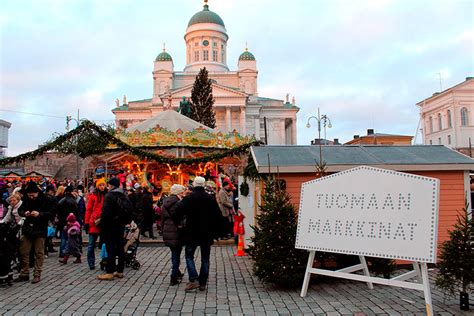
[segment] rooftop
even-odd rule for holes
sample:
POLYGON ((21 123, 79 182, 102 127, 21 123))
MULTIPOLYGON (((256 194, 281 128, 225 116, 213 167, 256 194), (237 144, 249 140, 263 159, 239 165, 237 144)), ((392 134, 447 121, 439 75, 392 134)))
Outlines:
MULTIPOLYGON (((373 145, 356 146, 351 144, 343 146, 321 146, 323 159, 326 163, 328 171, 339 171, 362 165, 377 166, 400 171, 419 170, 474 170, 474 159, 468 157, 441 145, 397 145, 393 146, 373 145)), ((270 159, 270 165, 272 172, 315 172, 315 167, 319 160, 319 146, 262 146, 252 147, 252 154, 259 172, 264 173, 268 172, 268 159, 270 159)))

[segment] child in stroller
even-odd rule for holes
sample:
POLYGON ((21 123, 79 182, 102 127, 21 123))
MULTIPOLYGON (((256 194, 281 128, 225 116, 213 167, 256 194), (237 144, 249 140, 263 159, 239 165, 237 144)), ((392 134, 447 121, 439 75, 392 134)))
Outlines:
MULTIPOLYGON (((137 261, 136 256, 139 244, 140 231, 136 223, 133 220, 128 226, 127 224, 124 234, 124 241, 125 263, 125 267, 130 267, 135 270, 137 270, 140 268, 141 264, 137 261)), ((105 268, 108 258, 107 253, 105 248, 105 244, 102 245, 101 255, 102 259, 100 263, 101 270, 105 270, 105 268)))

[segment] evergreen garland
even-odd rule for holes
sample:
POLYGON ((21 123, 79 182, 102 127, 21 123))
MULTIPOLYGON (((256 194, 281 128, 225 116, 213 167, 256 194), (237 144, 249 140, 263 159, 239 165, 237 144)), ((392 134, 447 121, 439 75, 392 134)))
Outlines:
POLYGON ((469 205, 467 202, 465 206, 459 213, 454 229, 449 232, 450 239, 442 244, 440 258, 438 265, 439 271, 436 281, 436 286, 448 293, 454 296, 457 291, 469 292, 470 286, 474 284, 474 218, 472 212, 469 212, 469 205))
POLYGON ((303 279, 307 257, 306 251, 295 248, 295 244, 297 225, 297 216, 295 208, 290 202, 290 197, 285 191, 281 189, 281 183, 276 180, 274 176, 270 175, 264 180, 265 186, 265 191, 263 197, 262 205, 260 205, 260 212, 257 216, 257 226, 253 228, 256 235, 251 238, 253 245, 249 247, 249 254, 254 261, 253 272, 260 280, 280 286, 289 288, 300 286, 303 279))
MULTIPOLYGON (((142 148, 134 147, 125 143, 104 129, 89 121, 83 121, 78 127, 64 134, 58 136, 37 149, 17 156, 0 159, 0 166, 5 166, 26 160, 33 159, 49 151, 54 151, 66 154, 77 153, 80 157, 84 158, 88 156, 109 152, 126 151, 142 160, 146 159, 160 163, 168 163, 173 165, 186 164, 191 164, 210 161, 216 161, 228 156, 238 155, 247 152, 251 146, 257 146, 261 143, 256 141, 245 144, 229 149, 224 149, 214 153, 194 158, 176 158, 159 155, 142 148), (75 139, 85 141, 77 147, 75 139), (116 148, 109 148, 108 145, 115 145, 116 148)), ((159 148, 169 148, 174 146, 167 146, 159 148)))
POLYGON ((264 176, 263 175, 259 173, 256 167, 255 163, 251 154, 249 154, 248 160, 246 165, 243 170, 243 175, 246 181, 247 178, 253 181, 255 181, 262 178, 264 176))
POLYGON ((191 93, 190 118, 211 128, 215 128, 216 124, 215 116, 215 112, 213 108, 214 102, 212 91, 212 83, 208 76, 208 72, 205 67, 201 69, 196 77, 191 93))

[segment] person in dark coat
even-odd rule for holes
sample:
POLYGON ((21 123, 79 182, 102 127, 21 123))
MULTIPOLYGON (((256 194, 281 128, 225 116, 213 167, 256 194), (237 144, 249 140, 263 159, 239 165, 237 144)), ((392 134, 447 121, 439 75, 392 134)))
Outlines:
POLYGON ((29 280, 29 271, 30 251, 34 247, 35 259, 34 270, 32 283, 38 283, 40 280, 44 259, 44 246, 47 233, 48 222, 50 219, 50 211, 47 200, 35 182, 29 182, 26 188, 23 207, 19 209, 19 215, 25 219, 22 229, 22 234, 20 240, 21 272, 19 276, 13 281, 20 282, 29 280))
POLYGON ((108 185, 109 192, 105 195, 100 222, 100 238, 105 244, 108 257, 106 268, 106 272, 97 276, 98 280, 111 280, 115 277, 120 278, 124 277, 123 273, 125 264, 124 241, 124 236, 125 226, 130 223, 131 219, 132 205, 128 199, 120 185, 120 180, 114 177, 109 180, 108 185), (125 204, 131 208, 127 210, 124 209, 125 204), (115 263, 118 256, 118 264, 115 263))
POLYGON ((185 258, 189 277, 189 281, 186 285, 185 290, 190 291, 199 288, 202 292, 206 288, 209 272, 210 249, 214 239, 218 237, 218 229, 221 218, 221 213, 215 198, 206 193, 204 188, 205 180, 203 177, 195 177, 193 184, 194 188, 192 192, 182 200, 178 208, 178 215, 185 217, 185 224, 183 230, 183 239, 185 247, 185 258), (201 266, 199 274, 197 273, 194 260, 194 253, 199 245, 201 252, 201 266))
POLYGON ((142 230, 141 232, 143 236, 146 236, 145 233, 148 232, 148 238, 155 239, 153 228, 154 217, 153 200, 153 196, 148 187, 149 186, 143 186, 142 191, 142 197, 141 195, 142 202, 141 204, 143 212, 143 223, 141 228, 142 230))
MULTIPOLYGON (((56 217, 56 213, 57 205, 58 203, 56 198, 55 197, 55 190, 54 186, 50 184, 46 186, 45 192, 45 196, 48 201, 48 205, 50 212, 50 222, 49 226, 54 228, 54 221, 56 217)), ((45 255, 48 255, 49 252, 57 252, 57 251, 54 247, 52 239, 54 237, 48 235, 45 242, 45 255)))
POLYGON ((172 267, 170 283, 171 286, 179 284, 183 276, 179 269, 181 252, 182 252, 182 242, 180 236, 180 231, 182 227, 182 219, 176 211, 178 207, 179 202, 182 198, 185 190, 184 186, 175 183, 170 190, 170 195, 164 199, 161 209, 162 221, 161 223, 162 227, 163 240, 166 246, 170 247, 171 253, 171 259, 172 267))
POLYGON ((73 187, 68 185, 65 189, 65 194, 63 198, 59 202, 57 206, 57 217, 58 219, 57 228, 60 232, 61 241, 60 246, 59 257, 62 258, 64 257, 64 249, 66 248, 67 242, 68 237, 64 229, 67 223, 67 216, 72 213, 79 219, 79 212, 77 203, 75 198, 72 193, 73 191, 73 187))
POLYGON ((134 188, 127 191, 128 195, 129 198, 133 206, 133 211, 132 218, 135 222, 140 227, 141 233, 144 236, 142 231, 143 227, 142 228, 144 218, 143 211, 143 198, 142 189, 141 187, 137 182, 134 186, 134 188))

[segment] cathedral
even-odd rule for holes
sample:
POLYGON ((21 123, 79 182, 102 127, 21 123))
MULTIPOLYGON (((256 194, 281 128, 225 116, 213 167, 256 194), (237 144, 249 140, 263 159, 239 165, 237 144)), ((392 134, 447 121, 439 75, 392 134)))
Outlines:
POLYGON ((190 98, 194 81, 200 69, 206 67, 212 82, 213 95, 215 99, 214 107, 216 116, 216 129, 225 133, 236 130, 242 135, 254 135, 257 139, 266 140, 269 145, 291 145, 297 143, 296 115, 299 109, 296 105, 294 98, 291 103, 287 94, 286 101, 259 96, 258 91, 258 74, 256 58, 247 48, 240 56, 237 62, 237 70, 230 70, 227 63, 227 43, 229 38, 224 22, 220 16, 210 10, 206 0, 203 9, 192 16, 189 22, 184 36, 186 48, 186 65, 182 71, 175 70, 172 56, 165 49, 155 58, 153 72, 153 93, 152 98, 127 102, 125 97, 122 106, 117 99, 116 106, 112 111, 115 116, 116 127, 131 128, 138 123, 151 118, 168 109, 177 109, 184 98, 190 98))

